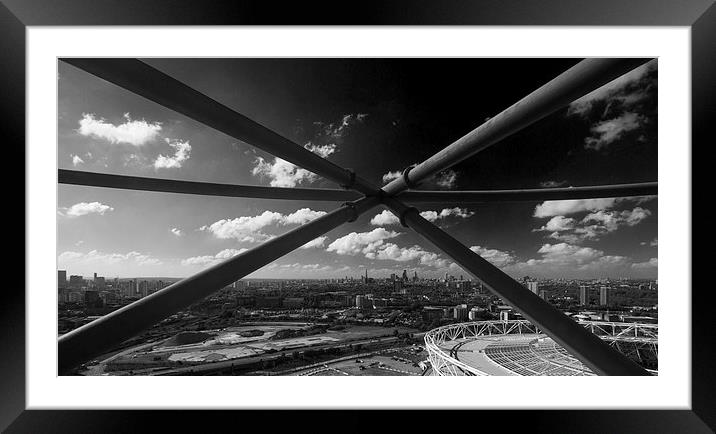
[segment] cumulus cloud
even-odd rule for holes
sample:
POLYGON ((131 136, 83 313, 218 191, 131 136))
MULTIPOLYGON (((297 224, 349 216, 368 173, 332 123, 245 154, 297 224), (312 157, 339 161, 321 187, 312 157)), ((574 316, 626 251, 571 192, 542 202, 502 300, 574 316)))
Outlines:
MULTIPOLYGON (((306 182, 311 182, 316 179, 316 175, 305 169, 296 166, 292 163, 277 157, 272 161, 268 161, 261 157, 257 157, 254 168, 252 170, 252 174, 256 176, 268 177, 270 180, 270 185, 274 187, 294 187, 299 184, 306 182)), ((326 158, 336 151, 336 144, 320 145, 315 145, 309 142, 303 147, 321 156, 322 158, 326 158)))
POLYGON ((542 218, 555 216, 572 214, 587 211, 594 211, 612 208, 617 202, 618 198, 600 198, 596 199, 581 199, 573 200, 551 201, 546 201, 536 206, 534 213, 534 217, 542 218))
POLYGON ((399 218, 392 213, 392 212, 388 210, 384 210, 379 214, 375 215, 370 221, 370 224, 373 225, 378 226, 395 225, 400 223, 399 218))
POLYGON ((93 265, 98 265, 128 264, 144 266, 149 265, 161 265, 162 261, 149 255, 135 251, 131 251, 125 254, 119 253, 106 253, 95 250, 85 253, 70 251, 65 251, 58 256, 58 265, 62 267, 70 266, 93 265))
POLYGON ((516 262, 516 257, 508 252, 503 251, 496 249, 491 249, 480 246, 471 246, 470 249, 494 265, 498 267, 504 267, 512 264, 516 262))
MULTIPOLYGON (((471 217, 475 213, 464 208, 455 207, 453 208, 446 208, 438 212, 430 210, 420 212, 420 215, 427 220, 432 222, 450 217, 455 217, 465 219, 471 217)), ((370 223, 375 226, 396 225, 400 223, 398 217, 388 210, 385 210, 375 216, 371 219, 370 223)))
POLYGON ((327 214, 325 211, 315 211, 308 208, 303 208, 294 212, 283 217, 281 222, 284 224, 304 224, 324 215, 327 214))
POLYGON ((645 116, 630 112, 626 112, 619 116, 611 119, 598 122, 590 128, 591 136, 585 139, 585 149, 601 150, 622 137, 627 132, 640 128, 647 120, 645 116))
POLYGON ((336 253, 340 255, 353 255, 372 252, 378 247, 384 243, 384 240, 396 237, 400 234, 394 231, 389 231, 381 227, 368 232, 364 232, 358 233, 354 232, 339 238, 334 241, 327 247, 327 251, 336 253))
POLYGON ((191 257, 181 260, 181 264, 185 266, 208 266, 217 264, 222 262, 225 260, 235 256, 248 250, 247 248, 234 249, 228 248, 230 249, 225 249, 212 256, 213 255, 208 255, 191 257))
POLYGON ((171 228, 170 231, 172 234, 178 237, 179 237, 183 236, 183 232, 178 228, 171 228))
POLYGON ((619 227, 626 226, 635 226, 651 215, 651 211, 640 207, 637 207, 631 210, 615 211, 609 211, 601 210, 590 213, 580 220, 563 216, 556 216, 551 219, 544 225, 535 231, 541 231, 550 232, 549 237, 554 239, 571 243, 577 243, 585 239, 596 240, 602 235, 616 231, 619 227))
POLYGON ((199 230, 211 232, 216 238, 223 239, 234 239, 245 242, 258 242, 265 241, 275 236, 261 232, 262 229, 272 225, 281 225, 304 224, 327 213, 324 211, 315 211, 308 208, 302 208, 290 214, 286 215, 268 210, 257 216, 244 216, 231 219, 222 219, 211 224, 200 227, 199 230))
POLYGON ((84 164, 85 162, 82 158, 77 155, 72 155, 72 165, 76 167, 81 164, 84 164))
POLYGON ((389 171, 382 176, 382 180, 385 185, 395 179, 399 178, 403 175, 401 171, 389 171))
POLYGON ((125 122, 117 125, 108 122, 104 119, 97 119, 94 114, 83 114, 82 118, 79 122, 80 127, 77 131, 82 135, 106 140, 113 144, 122 143, 130 144, 136 146, 141 146, 155 139, 159 134, 162 129, 160 122, 151 123, 144 120, 132 120, 128 112, 124 114, 125 122))
POLYGON ((86 215, 91 214, 95 214, 104 215, 106 212, 115 210, 110 206, 106 205, 99 202, 81 202, 71 206, 68 208, 62 208, 60 214, 63 214, 70 217, 77 217, 86 215))
POLYGON ((386 243, 375 247, 374 249, 365 253, 365 257, 369 259, 388 260, 403 262, 418 260, 421 265, 432 267, 440 268, 448 266, 449 261, 440 257, 438 254, 424 250, 420 247, 416 245, 406 248, 400 247, 393 243, 386 243))
POLYGON ((325 236, 321 236, 307 243, 300 247, 300 249, 320 248, 324 247, 325 242, 328 238, 325 236))
POLYGON ((658 268, 658 258, 650 258, 649 261, 636 263, 632 264, 631 267, 635 269, 654 269, 658 268))
POLYGON ((435 177, 435 184, 439 187, 445 189, 451 189, 455 187, 457 183, 458 174, 453 170, 449 169, 438 173, 435 177))
POLYGON ((167 156, 160 154, 154 162, 154 168, 157 169, 163 168, 167 169, 172 168, 181 168, 183 163, 190 158, 191 150, 191 146, 188 141, 183 142, 180 140, 172 140, 165 137, 165 142, 174 149, 174 156, 167 156))

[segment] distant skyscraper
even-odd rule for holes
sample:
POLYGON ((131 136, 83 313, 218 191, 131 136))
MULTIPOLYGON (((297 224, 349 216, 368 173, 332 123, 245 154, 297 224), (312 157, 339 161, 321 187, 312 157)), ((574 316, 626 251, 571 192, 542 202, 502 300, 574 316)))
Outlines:
POLYGON ((67 275, 66 270, 58 270, 58 288, 61 289, 66 288, 67 284, 67 275))
POLYGON ((588 286, 584 285, 580 285, 579 288, 580 305, 581 305, 585 306, 589 304, 589 293, 588 286))
POLYGON ((528 281, 527 284, 527 288, 532 292, 535 294, 538 294, 538 289, 539 285, 538 282, 534 281, 528 281))
POLYGON ((601 286, 600 289, 600 305, 605 306, 609 304, 608 293, 608 287, 606 286, 601 286))
POLYGON ((413 281, 418 281, 417 271, 414 271, 413 281))
POLYGON ((407 282, 409 279, 408 280, 407 270, 404 269, 403 272, 402 276, 402 280, 407 282))

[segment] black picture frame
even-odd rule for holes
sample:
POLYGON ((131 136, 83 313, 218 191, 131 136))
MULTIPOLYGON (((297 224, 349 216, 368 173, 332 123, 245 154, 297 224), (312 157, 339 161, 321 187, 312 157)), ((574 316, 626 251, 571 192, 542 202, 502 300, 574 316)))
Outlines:
MULTIPOLYGON (((692 90, 692 151, 713 143, 712 135, 706 136, 716 114, 716 8, 710 0, 667 2, 656 0, 498 0, 440 2, 424 0, 362 1, 346 8, 335 2, 283 2, 279 5, 268 1, 202 2, 183 0, 3 0, 0 4, 0 44, 2 55, 0 70, 2 135, 6 151, 15 162, 25 161, 25 32, 27 26, 181 25, 533 25, 560 26, 685 26, 691 28, 692 90)), ((197 427, 206 432, 239 420, 246 429, 268 423, 272 431, 285 427, 290 429, 304 422, 329 427, 322 415, 318 421, 314 412, 276 416, 276 412, 290 412, 286 410, 228 412, 224 411, 196 412, 171 410, 155 411, 26 410, 25 339, 25 295, 18 285, 4 291, 0 305, 0 395, 0 429, 9 432, 124 432, 148 430, 155 420, 166 426, 168 420, 183 431, 197 427)), ((462 420, 474 427, 488 420, 509 421, 509 427, 551 432, 712 432, 716 429, 716 389, 713 346, 714 338, 707 287, 704 291, 692 291, 692 397, 690 410, 560 410, 541 411, 512 410, 509 415, 500 410, 481 410, 468 421, 464 412, 442 420, 462 420)), ((359 429, 378 416, 352 410, 329 413, 345 429, 359 429)), ((425 415, 409 411, 399 411, 389 417, 395 421, 424 420, 425 415)), ((703 270, 707 257, 693 255, 692 271, 703 270)), ((692 197, 697 197, 699 183, 694 179, 692 197)), ((634 391, 635 405, 639 399, 639 391, 634 391)), ((33 229, 25 225, 25 233, 33 229)))

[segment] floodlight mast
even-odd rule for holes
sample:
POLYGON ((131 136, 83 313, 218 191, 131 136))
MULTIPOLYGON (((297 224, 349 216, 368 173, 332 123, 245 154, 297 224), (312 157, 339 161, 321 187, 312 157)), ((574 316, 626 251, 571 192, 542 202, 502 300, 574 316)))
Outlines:
POLYGON ((58 339, 58 369, 61 374, 70 370, 85 361, 117 345, 160 321, 268 264, 273 261, 346 222, 353 221, 361 214, 379 203, 376 197, 367 197, 358 201, 349 203, 325 215, 223 262, 182 280, 67 333, 58 339))
POLYGON ((240 197, 248 198, 304 200, 315 201, 353 201, 363 197, 360 193, 349 190, 298 188, 287 188, 213 183, 118 175, 60 169, 58 173, 58 183, 65 184, 159 192, 190 194, 209 196, 240 197))
POLYGON ((464 136, 415 167, 406 169, 403 176, 395 179, 382 188, 387 196, 393 196, 407 189, 423 180, 464 160, 529 125, 539 120, 605 84, 650 60, 645 58, 632 59, 624 58, 590 58, 580 62, 464 136))
POLYGON ((649 375, 649 373, 555 308, 457 240, 436 226, 421 217, 417 209, 408 207, 394 198, 384 197, 382 201, 400 220, 405 225, 413 229, 439 249, 444 252, 475 277, 487 285, 489 289, 507 303, 521 312, 525 317, 545 331, 548 335, 595 372, 601 375, 649 375))

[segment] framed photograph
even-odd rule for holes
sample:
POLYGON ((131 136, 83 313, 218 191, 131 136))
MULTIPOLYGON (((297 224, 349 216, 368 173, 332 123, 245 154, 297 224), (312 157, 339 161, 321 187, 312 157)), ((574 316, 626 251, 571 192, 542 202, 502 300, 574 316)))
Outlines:
POLYGON ((205 410, 242 410, 243 423, 274 420, 289 427, 316 416, 295 410, 331 409, 337 423, 359 424, 373 410, 478 410, 477 417, 504 418, 505 409, 524 415, 510 427, 578 432, 655 431, 710 432, 715 427, 708 304, 692 287, 692 148, 703 137, 713 111, 714 9, 709 1, 676 6, 646 1, 621 6, 613 2, 509 2, 498 6, 459 2, 446 7, 421 2, 363 5, 355 13, 338 17, 317 5, 277 10, 255 1, 203 7, 185 2, 87 3, 83 2, 5 1, 0 9, 6 65, 2 70, 6 137, 26 167, 25 292, 8 292, 2 307, 4 393, 0 425, 9 432, 132 431, 171 417, 183 429, 231 424, 236 413, 205 410))

